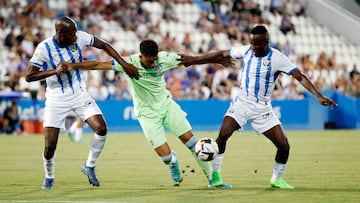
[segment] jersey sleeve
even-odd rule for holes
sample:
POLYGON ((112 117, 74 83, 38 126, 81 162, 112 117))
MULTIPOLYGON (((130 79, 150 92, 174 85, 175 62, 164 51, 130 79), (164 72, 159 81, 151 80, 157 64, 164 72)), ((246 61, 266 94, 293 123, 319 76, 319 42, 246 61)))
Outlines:
POLYGON ((94 36, 86 32, 82 31, 78 31, 77 34, 77 42, 81 47, 86 46, 93 46, 94 40, 94 36))
POLYGON ((251 47, 248 45, 249 46, 233 47, 230 49, 230 57, 235 59, 239 59, 243 58, 248 51, 250 51, 251 47))
MULTIPOLYGON (((112 61, 112 70, 121 72, 125 72, 125 71, 122 65, 120 65, 114 58, 112 61)), ((134 56, 130 56, 128 57, 124 57, 124 59, 127 63, 132 64, 134 63, 131 63, 131 57, 132 57, 134 56)))
POLYGON ((279 71, 283 72, 289 75, 291 74, 291 72, 299 68, 293 63, 292 63, 290 59, 282 53, 278 51, 277 52, 277 58, 276 62, 278 63, 279 71))
POLYGON ((170 69, 177 68, 181 62, 178 60, 180 56, 178 54, 167 52, 159 52, 158 56, 160 61, 165 65, 163 67, 166 69, 170 69))
POLYGON ((35 49, 34 53, 29 62, 31 64, 43 70, 46 63, 44 55, 46 54, 46 50, 45 45, 42 41, 35 49))

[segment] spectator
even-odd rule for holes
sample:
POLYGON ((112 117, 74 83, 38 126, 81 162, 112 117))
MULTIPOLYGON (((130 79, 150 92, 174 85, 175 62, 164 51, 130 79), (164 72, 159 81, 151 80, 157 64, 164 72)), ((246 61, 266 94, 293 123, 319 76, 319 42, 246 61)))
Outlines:
POLYGON ((182 43, 183 48, 189 51, 193 50, 192 49, 192 43, 191 36, 189 32, 186 32, 183 40, 182 43))
POLYGON ((22 133, 23 132, 23 128, 22 121, 20 115, 18 111, 18 106, 16 101, 12 101, 11 104, 11 106, 6 108, 4 112, 3 121, 3 127, 2 125, 3 132, 5 132, 7 134, 14 134, 18 135, 22 133))
POLYGON ((13 48, 8 54, 7 58, 4 63, 4 66, 6 70, 6 76, 7 74, 9 78, 8 82, 8 86, 13 90, 14 90, 16 85, 18 85, 19 81, 20 73, 18 69, 18 67, 21 61, 19 56, 17 53, 15 48, 13 48))
POLYGON ((350 82, 350 94, 355 97, 359 98, 360 96, 360 73, 357 68, 357 66, 358 65, 354 64, 352 69, 349 74, 350 82))
POLYGON ((229 83, 228 85, 227 80, 229 73, 229 69, 225 68, 221 68, 215 72, 211 88, 213 94, 212 97, 214 98, 226 100, 226 99, 230 98, 229 83))
POLYGON ((328 64, 330 68, 331 69, 336 70, 338 69, 337 58, 337 52, 335 51, 333 51, 328 59, 328 64))
POLYGON ((352 78, 350 86, 350 90, 351 96, 353 96, 359 98, 360 98, 360 74, 354 74, 352 78))
POLYGON ((320 70, 328 70, 330 69, 329 65, 329 61, 326 53, 324 51, 320 53, 317 59, 316 64, 316 68, 320 70))
POLYGON ((355 64, 353 64, 353 67, 349 74, 350 80, 354 80, 353 79, 356 75, 360 75, 360 73, 358 69, 357 70, 357 65, 355 64))
POLYGON ((284 35, 288 35, 286 34, 291 31, 295 34, 296 34, 295 26, 291 20, 291 16, 288 14, 283 14, 283 15, 280 26, 280 30, 284 35))
POLYGON ((312 71, 316 69, 316 65, 312 60, 310 55, 308 54, 306 55, 305 56, 301 58, 301 67, 303 68, 304 72, 309 73, 307 72, 312 71))
POLYGON ((292 6, 292 10, 296 16, 300 16, 305 15, 305 6, 298 0, 291 0, 292 6))
POLYGON ((297 89, 297 85, 294 79, 292 77, 290 84, 284 88, 283 92, 284 96, 283 94, 284 99, 295 100, 300 100, 304 98, 304 95, 297 89))
POLYGON ((7 48, 11 49, 10 48, 16 45, 15 27, 16 26, 11 26, 10 29, 10 31, 6 36, 4 40, 4 44, 7 48))
POLYGON ((171 93, 173 98, 176 99, 181 99, 183 95, 181 79, 180 78, 176 73, 176 69, 170 71, 171 73, 171 77, 168 79, 167 84, 167 88, 170 92, 171 93))

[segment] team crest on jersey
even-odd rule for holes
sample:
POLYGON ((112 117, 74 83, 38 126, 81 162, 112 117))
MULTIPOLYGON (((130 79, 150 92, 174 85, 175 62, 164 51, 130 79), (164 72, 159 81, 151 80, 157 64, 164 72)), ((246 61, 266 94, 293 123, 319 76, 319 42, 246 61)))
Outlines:
POLYGON ((264 67, 269 67, 270 63, 270 61, 266 59, 264 59, 262 63, 264 67))
POLYGON ((162 70, 162 65, 160 64, 156 64, 154 68, 155 71, 157 72, 161 72, 162 70))
POLYGON ((77 49, 76 45, 74 42, 73 44, 69 46, 70 50, 73 52, 75 52, 77 49))

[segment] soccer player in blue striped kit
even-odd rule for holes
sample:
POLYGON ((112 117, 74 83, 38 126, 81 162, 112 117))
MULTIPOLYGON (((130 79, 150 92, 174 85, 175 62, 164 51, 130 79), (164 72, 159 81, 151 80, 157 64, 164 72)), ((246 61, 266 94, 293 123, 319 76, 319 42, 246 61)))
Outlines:
POLYGON ((57 67, 58 63, 63 62, 75 63, 83 60, 82 48, 85 46, 92 46, 103 50, 120 64, 124 67, 125 72, 132 78, 138 78, 138 70, 132 65, 127 63, 110 44, 95 36, 83 31, 78 31, 76 23, 69 17, 63 16, 55 21, 55 28, 56 34, 42 41, 36 48, 27 68, 26 81, 28 82, 46 79, 46 98, 43 121, 45 143, 43 155, 45 178, 41 189, 49 190, 53 189, 55 168, 56 148, 60 129, 64 128, 65 118, 71 110, 94 130, 94 135, 88 157, 84 164, 82 165, 81 170, 88 178, 90 184, 99 187, 100 183, 95 173, 95 163, 99 156, 104 146, 107 133, 107 126, 102 113, 94 100, 87 92, 85 74, 84 70, 73 70, 69 72, 63 70, 57 67))
POLYGON ((292 76, 303 86, 317 98, 320 104, 332 108, 338 105, 335 102, 321 94, 311 81, 286 56, 276 49, 269 47, 269 34, 266 28, 262 25, 258 25, 252 29, 250 37, 250 45, 238 47, 233 47, 228 50, 209 53, 199 56, 182 55, 181 62, 186 66, 194 64, 217 63, 222 60, 237 59, 241 59, 243 65, 242 70, 241 85, 239 93, 232 101, 224 117, 219 134, 216 140, 219 146, 219 154, 214 160, 213 185, 222 184, 222 179, 220 173, 227 140, 236 130, 242 130, 246 122, 249 121, 254 129, 260 134, 265 135, 277 148, 272 176, 270 182, 270 186, 274 188, 293 189, 294 187, 288 183, 282 178, 286 168, 289 155, 290 147, 288 140, 283 130, 281 123, 274 113, 271 103, 271 95, 277 81, 279 74, 284 73, 292 76))

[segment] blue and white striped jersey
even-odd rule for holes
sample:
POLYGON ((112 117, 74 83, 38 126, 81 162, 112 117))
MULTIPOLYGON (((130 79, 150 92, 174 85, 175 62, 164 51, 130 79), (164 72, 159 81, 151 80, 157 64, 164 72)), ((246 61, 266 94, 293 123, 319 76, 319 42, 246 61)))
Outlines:
POLYGON ((235 59, 242 59, 242 74, 240 84, 241 91, 250 99, 257 102, 260 101, 269 102, 277 80, 280 73, 283 72, 289 75, 293 71, 297 69, 297 66, 290 61, 290 59, 283 54, 278 50, 273 48, 270 48, 266 56, 260 57, 256 57, 254 53, 251 48, 251 44, 246 46, 236 47, 232 47, 230 50, 230 56, 235 59))
MULTIPOLYGON (((92 46, 94 41, 94 37, 90 34, 82 31, 77 31, 77 38, 76 42, 72 45, 67 47, 61 48, 55 39, 55 35, 44 40, 37 46, 31 59, 30 58, 30 63, 44 71, 54 69, 56 69, 59 62, 64 61, 73 63, 83 61, 82 48, 85 46, 92 46)), ((70 95, 86 90, 86 72, 83 70, 75 69, 65 74, 55 75, 46 78, 46 82, 47 86, 46 93, 52 95, 70 95)))

